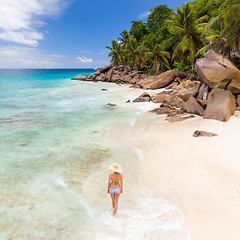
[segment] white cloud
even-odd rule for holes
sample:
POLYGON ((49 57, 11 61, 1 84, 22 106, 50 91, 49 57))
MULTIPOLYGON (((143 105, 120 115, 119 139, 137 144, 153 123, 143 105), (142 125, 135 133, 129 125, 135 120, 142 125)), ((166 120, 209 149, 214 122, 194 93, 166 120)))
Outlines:
POLYGON ((0 0, 0 39, 10 42, 14 42, 31 46, 37 46, 39 40, 44 38, 42 33, 37 31, 36 28, 44 24, 39 18, 46 16, 55 18, 58 17, 62 10, 67 7, 70 1, 58 0, 0 0))
POLYGON ((12 41, 23 44, 32 46, 36 46, 38 45, 38 41, 37 40, 43 39, 43 34, 40 33, 35 31, 6 31, 4 32, 0 32, 0 39, 7 41, 12 41))
POLYGON ((91 59, 89 59, 85 57, 77 57, 77 61, 78 60, 83 63, 91 63, 94 61, 91 59))
POLYGON ((147 18, 150 13, 150 11, 147 11, 143 13, 138 16, 139 17, 137 18, 142 20, 147 18))
POLYGON ((82 51, 80 51, 81 53, 86 54, 91 54, 93 52, 86 50, 82 51))
POLYGON ((59 60, 62 56, 61 55, 57 55, 47 54, 43 51, 41 51, 37 49, 28 47, 12 46, 3 46, 5 47, 0 47, 0 64, 1 68, 43 68, 54 67, 58 64, 55 62, 59 60))
MULTIPOLYGON (((87 50, 82 50, 79 52, 81 55, 88 54, 101 55, 105 55, 107 54, 108 56, 109 51, 106 49, 89 49, 87 50)), ((121 42, 120 40, 119 42, 121 42)))

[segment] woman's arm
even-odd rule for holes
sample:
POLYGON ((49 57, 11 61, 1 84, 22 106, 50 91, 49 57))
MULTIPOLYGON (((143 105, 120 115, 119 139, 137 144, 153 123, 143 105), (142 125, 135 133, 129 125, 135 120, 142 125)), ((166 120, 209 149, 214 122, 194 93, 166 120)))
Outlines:
POLYGON ((109 189, 112 181, 111 180, 111 175, 109 175, 108 185, 107 190, 108 194, 109 193, 109 189))
POLYGON ((123 174, 121 174, 121 194, 123 190, 123 174))

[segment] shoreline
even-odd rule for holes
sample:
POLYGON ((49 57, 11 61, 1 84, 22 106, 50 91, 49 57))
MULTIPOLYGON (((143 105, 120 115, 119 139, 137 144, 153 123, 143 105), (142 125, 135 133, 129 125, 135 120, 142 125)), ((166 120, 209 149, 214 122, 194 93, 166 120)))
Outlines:
POLYGON ((186 120, 194 117, 194 115, 185 115, 188 114, 193 114, 201 116, 205 119, 212 119, 224 122, 227 122, 236 110, 240 110, 240 86, 239 82, 240 76, 240 71, 230 60, 213 50, 211 50, 206 53, 204 58, 198 59, 195 64, 195 72, 190 73, 179 70, 168 70, 164 72, 159 72, 152 74, 146 72, 133 69, 126 65, 121 65, 112 63, 99 69, 91 75, 84 76, 80 74, 70 80, 90 81, 97 82, 112 82, 118 84, 130 84, 132 88, 140 88, 146 90, 159 90, 162 91, 152 96, 146 92, 133 101, 136 102, 149 102, 160 103, 160 106, 152 111, 157 114, 167 114, 166 120, 173 122, 186 120))
POLYGON ((222 62, 224 59, 213 52, 206 58, 198 62, 198 76, 194 75, 190 76, 170 70, 158 75, 148 75, 134 71, 129 73, 125 70, 114 69, 109 65, 104 67, 91 76, 84 77, 80 75, 73 80, 113 82, 117 84, 131 84, 131 88, 138 88, 138 93, 142 91, 142 95, 133 100, 126 102, 152 102, 145 110, 132 126, 132 144, 143 153, 142 171, 144 186, 153 193, 154 198, 161 198, 175 203, 184 215, 184 221, 183 228, 189 230, 192 240, 213 239, 223 240, 228 239, 237 240, 240 232, 235 223, 240 222, 240 206, 239 201, 240 193, 239 184, 240 174, 237 170, 240 166, 236 157, 238 153, 238 138, 237 134, 240 122, 240 113, 234 110, 240 110, 240 95, 237 88, 229 88, 230 82, 226 86, 214 85, 215 79, 206 80, 203 73, 206 63, 202 65, 201 61, 215 61, 218 57, 222 62), (198 130, 207 131, 218 135, 213 137, 193 137, 193 133, 198 130), (151 113, 145 113, 151 109, 151 113), (161 104, 159 108, 155 106, 161 104))
MULTIPOLYGON (((228 239, 237 240, 240 231, 236 225, 240 220, 240 206, 239 201, 240 193, 239 184, 240 174, 237 170, 240 166, 236 157, 238 155, 237 132, 240 122, 240 112, 237 110, 228 122, 219 121, 208 119, 204 119, 194 114, 194 118, 183 121, 169 122, 165 120, 166 113, 158 115, 146 112, 151 110, 159 104, 156 103, 129 103, 131 104, 144 104, 142 115, 135 122, 132 127, 132 144, 143 153, 142 169, 143 181, 145 187, 152 193, 154 198, 160 198, 174 203, 183 214, 183 228, 190 232, 191 240, 200 240, 204 239, 209 240, 215 239, 222 240, 228 239), (219 135, 214 137, 204 137, 194 138, 193 134, 196 130, 213 132, 219 135), (160 158, 163 154, 164 158, 160 158)), ((135 89, 130 95, 128 99, 133 99, 140 93, 146 91, 143 89, 135 89)), ((148 91, 150 95, 167 90, 162 88, 148 91)))
MULTIPOLYGON (((153 108, 155 104, 143 103, 138 103, 136 106, 134 102, 129 104, 119 105, 124 111, 128 105, 137 113, 131 120, 123 123, 115 123, 108 125, 104 131, 103 139, 106 139, 102 143, 108 146, 107 148, 113 149, 115 153, 111 158, 112 159, 109 164, 117 159, 116 161, 123 167, 124 181, 124 194, 120 197, 119 208, 117 217, 112 219, 113 224, 118 220, 125 223, 126 225, 126 230, 133 231, 131 226, 141 226, 142 228, 137 235, 137 238, 142 239, 173 239, 190 240, 188 228, 183 227, 183 213, 175 202, 161 196, 154 197, 151 190, 143 183, 143 166, 144 160, 142 154, 142 149, 137 147, 133 141, 132 130, 134 128, 137 121, 142 120, 142 115, 153 108), (126 145, 124 149, 119 148, 123 139, 126 145), (134 201, 134 207, 129 207, 134 201), (114 139, 110 143, 108 139, 114 139), (131 222, 133 218, 135 223, 131 222), (127 226, 131 223, 129 229, 127 226), (126 149, 128 153, 126 156, 126 149)), ((128 93, 125 97, 132 99, 138 94, 141 89, 135 90, 128 93)), ((109 198, 107 198, 108 204, 111 204, 109 198)))
POLYGON ((213 120, 204 120, 199 117, 194 119, 181 122, 171 123, 166 122, 162 116, 157 116, 146 113, 141 119, 137 119, 135 124, 132 129, 132 133, 134 145, 142 151, 143 155, 143 181, 146 187, 152 192, 154 197, 160 197, 176 203, 179 209, 184 215, 184 222, 183 227, 191 232, 191 240, 200 240, 204 239, 209 240, 215 239, 222 240, 228 239, 237 240, 239 235, 240 231, 236 223, 240 222, 240 206, 239 201, 240 193, 239 184, 240 174, 237 170, 240 164, 236 157, 238 152, 237 143, 237 134, 236 127, 240 125, 239 111, 228 123, 224 123, 213 120), (211 138, 205 137, 195 138, 191 135, 197 129, 216 132, 220 135, 211 138))

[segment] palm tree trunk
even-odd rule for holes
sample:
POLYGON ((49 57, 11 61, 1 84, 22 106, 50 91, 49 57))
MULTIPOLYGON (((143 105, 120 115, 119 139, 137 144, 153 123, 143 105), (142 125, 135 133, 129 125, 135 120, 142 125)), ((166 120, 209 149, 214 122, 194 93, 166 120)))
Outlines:
POLYGON ((160 62, 169 70, 171 70, 171 68, 166 64, 162 61, 160 62))
POLYGON ((152 68, 152 73, 155 73, 155 68, 153 63, 152 68))

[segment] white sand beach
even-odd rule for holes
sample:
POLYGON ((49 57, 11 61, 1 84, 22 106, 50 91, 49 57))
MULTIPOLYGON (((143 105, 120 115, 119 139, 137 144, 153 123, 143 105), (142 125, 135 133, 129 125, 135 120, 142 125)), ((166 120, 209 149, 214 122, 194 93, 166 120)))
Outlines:
POLYGON ((170 123, 164 120, 166 116, 149 113, 144 113, 144 117, 137 120, 132 130, 133 140, 136 147, 142 150, 143 156, 143 176, 146 187, 152 191, 155 197, 158 197, 175 202, 184 214, 184 227, 190 231, 192 240, 238 240, 240 235, 240 169, 239 146, 240 120, 240 112, 236 112, 227 123, 211 120, 206 120, 200 117, 180 122, 170 123), (194 138, 192 135, 195 130, 202 130, 217 133, 217 137, 202 137, 194 138))

